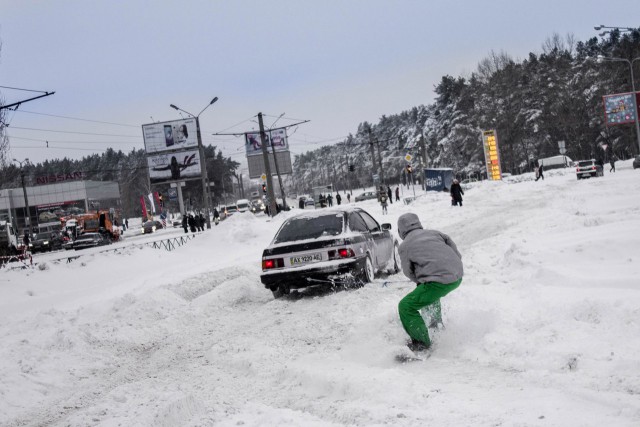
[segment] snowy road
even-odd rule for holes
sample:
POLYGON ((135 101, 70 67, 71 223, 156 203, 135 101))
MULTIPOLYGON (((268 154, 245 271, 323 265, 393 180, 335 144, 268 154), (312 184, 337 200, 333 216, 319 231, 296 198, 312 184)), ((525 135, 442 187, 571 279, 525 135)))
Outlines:
POLYGON ((43 270, 0 272, 0 425, 247 426, 419 425, 632 426, 640 424, 640 254, 640 174, 630 169, 630 163, 620 162, 618 174, 578 182, 573 175, 550 171, 542 182, 482 183, 467 191, 464 208, 453 208, 444 194, 429 194, 409 206, 393 203, 384 218, 373 200, 360 204, 395 229, 399 214, 415 211, 426 226, 439 229, 453 237, 463 255, 466 275, 460 289, 443 299, 445 329, 434 337, 436 348, 430 360, 402 365, 392 359, 403 350, 406 337, 397 318, 396 303, 413 287, 401 274, 379 279, 362 289, 335 292, 317 290, 275 301, 259 282, 260 254, 282 221, 238 214, 172 253, 148 248, 133 248, 68 264, 41 263, 43 270))

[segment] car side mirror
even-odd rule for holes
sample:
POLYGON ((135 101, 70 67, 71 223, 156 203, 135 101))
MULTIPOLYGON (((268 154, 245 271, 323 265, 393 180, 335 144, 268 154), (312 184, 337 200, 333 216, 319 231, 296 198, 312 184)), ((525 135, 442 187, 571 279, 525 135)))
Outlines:
POLYGON ((392 229, 392 225, 389 223, 385 223, 381 224, 382 231, 383 230, 390 230, 392 229))

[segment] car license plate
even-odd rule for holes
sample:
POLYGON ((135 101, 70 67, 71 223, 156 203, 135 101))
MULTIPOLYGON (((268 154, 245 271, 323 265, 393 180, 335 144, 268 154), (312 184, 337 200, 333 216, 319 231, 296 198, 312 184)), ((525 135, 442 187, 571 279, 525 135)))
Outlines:
POLYGON ((312 262, 321 261, 322 257, 320 253, 316 253, 312 254, 304 255, 300 256, 290 257, 290 263, 292 266, 297 265, 304 264, 312 262))

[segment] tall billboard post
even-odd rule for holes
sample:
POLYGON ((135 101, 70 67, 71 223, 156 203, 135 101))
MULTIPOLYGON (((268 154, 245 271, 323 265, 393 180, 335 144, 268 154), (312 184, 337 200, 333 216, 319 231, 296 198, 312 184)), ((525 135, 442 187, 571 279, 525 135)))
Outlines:
POLYGON ((258 115, 261 142, 261 146, 267 183, 267 191, 269 214, 271 216, 275 216, 277 212, 276 208, 275 195, 273 188, 273 182, 268 154, 267 145, 267 140, 264 129, 262 112, 261 111, 258 115))
MULTIPOLYGON (((625 58, 611 57, 606 57, 602 55, 597 55, 597 62, 600 63, 605 61, 618 62, 626 62, 629 66, 630 75, 632 90, 631 94, 610 95, 610 97, 625 97, 626 99, 621 103, 624 105, 633 107, 633 113, 632 117, 635 124, 639 155, 640 153, 640 126, 639 122, 640 118, 640 114, 638 106, 640 103, 640 93, 636 92, 634 79, 633 64, 636 61, 640 61, 640 57, 637 57, 630 60, 625 58)), ((607 99, 606 95, 603 99, 605 106, 605 117, 607 121, 607 125, 609 125, 609 114, 607 110, 607 99)), ((623 122, 613 122, 612 124, 628 123, 630 121, 625 121, 623 122)), ((618 111, 613 111, 613 113, 620 112, 618 111)))
POLYGON ((196 116, 180 108, 173 104, 170 104, 170 107, 178 111, 182 111, 195 119, 197 139, 197 144, 200 155, 200 170, 202 189, 202 199, 206 215, 205 216, 207 229, 211 229, 210 214, 210 201, 207 183, 208 179, 206 164, 206 159, 202 142, 199 121, 199 117, 206 109, 217 101, 219 97, 214 97, 196 116))
POLYGON ((502 180, 501 166, 498 142, 496 130, 487 130, 482 133, 483 143, 487 173, 487 178, 490 180, 502 180))
POLYGON ((633 93, 627 93, 607 95, 603 96, 603 102, 605 118, 605 122, 607 126, 619 125, 622 124, 635 123, 636 132, 639 154, 640 152, 640 130, 639 119, 640 113, 638 110, 638 101, 640 94, 634 91, 633 93))

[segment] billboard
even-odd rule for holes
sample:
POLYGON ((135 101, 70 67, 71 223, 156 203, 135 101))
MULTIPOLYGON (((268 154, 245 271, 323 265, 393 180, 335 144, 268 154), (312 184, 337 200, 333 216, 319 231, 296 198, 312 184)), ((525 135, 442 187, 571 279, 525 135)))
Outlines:
MULTIPOLYGON (((278 129, 273 129, 269 131, 265 131, 268 152, 272 154, 272 145, 276 152, 289 151, 288 141, 285 128, 280 128, 278 129)), ((245 148, 247 157, 254 156, 262 154, 262 146, 260 132, 253 132, 249 133, 245 133, 245 148)))
POLYGON ((201 177, 200 153, 196 148, 195 150, 189 150, 177 153, 166 153, 147 156, 147 160, 150 180, 153 184, 172 181, 196 179, 201 177))
POLYGON ((142 126, 145 148, 148 155, 156 153, 177 150, 181 150, 198 147, 196 120, 192 118, 148 124, 142 126))
POLYGON ((638 115, 636 110, 637 100, 640 96, 638 93, 624 93, 622 94, 607 95, 603 96, 603 102, 605 113, 605 119, 606 125, 614 125, 630 123, 634 123, 638 115))
POLYGON ((497 135, 495 130, 483 131, 482 138, 483 136, 483 143, 487 173, 487 178, 490 180, 502 180, 501 172, 501 168, 499 150, 497 135))
MULTIPOLYGON (((251 179, 258 178, 263 174, 266 174, 264 163, 264 158, 261 156, 247 156, 249 175, 251 179)), ((277 160, 278 170, 281 175, 288 174, 292 174, 292 165, 290 151, 276 151, 275 155, 277 160)), ((276 176, 276 170, 273 153, 269 150, 268 157, 270 164, 270 169, 272 176, 276 176)))
POLYGON ((453 177, 453 170, 449 168, 428 168, 424 170, 425 183, 426 191, 449 191, 454 178, 453 177))

